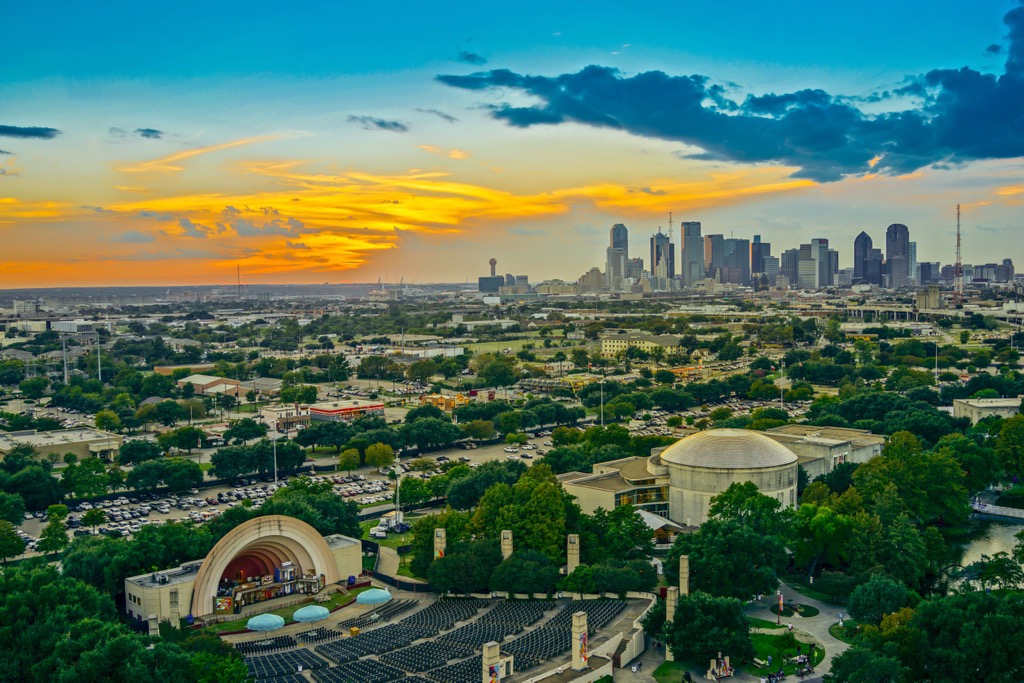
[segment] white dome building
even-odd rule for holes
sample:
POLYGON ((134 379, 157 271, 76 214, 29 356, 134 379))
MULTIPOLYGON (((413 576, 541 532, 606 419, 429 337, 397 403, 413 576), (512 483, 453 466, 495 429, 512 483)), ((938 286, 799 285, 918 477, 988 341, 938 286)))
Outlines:
POLYGON ((695 527, 706 521, 711 499, 734 483, 753 482, 761 493, 778 499, 783 506, 795 507, 798 472, 798 458, 791 450, 761 432, 737 429, 711 429, 687 436, 650 458, 648 466, 652 473, 668 475, 669 517, 677 523, 695 527))

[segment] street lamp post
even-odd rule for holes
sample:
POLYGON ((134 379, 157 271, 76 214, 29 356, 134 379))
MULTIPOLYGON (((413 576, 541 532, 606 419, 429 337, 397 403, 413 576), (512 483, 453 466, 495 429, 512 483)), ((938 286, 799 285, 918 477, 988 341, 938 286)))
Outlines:
POLYGON ((276 447, 278 434, 277 430, 277 426, 275 424, 274 429, 274 433, 272 442, 273 456, 274 482, 276 487, 278 483, 277 451, 276 447))

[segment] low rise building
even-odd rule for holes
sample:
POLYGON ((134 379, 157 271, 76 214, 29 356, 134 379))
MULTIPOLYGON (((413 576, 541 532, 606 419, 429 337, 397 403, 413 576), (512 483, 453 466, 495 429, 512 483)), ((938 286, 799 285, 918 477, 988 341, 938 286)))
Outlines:
POLYGON ((271 515, 249 520, 232 530, 219 541, 205 558, 184 563, 178 567, 125 578, 126 610, 130 618, 149 622, 151 634, 160 621, 168 621, 175 627, 188 615, 209 622, 254 615, 289 603, 298 604, 304 597, 322 592, 332 584, 343 582, 362 573, 360 541, 341 535, 321 536, 309 525, 295 518, 271 515))
POLYGON ((456 408, 471 403, 470 399, 460 393, 453 396, 441 394, 427 394, 419 396, 419 402, 420 406, 430 405, 447 412, 453 411, 456 408))
POLYGON ((674 335, 655 335, 621 330, 607 333, 600 336, 601 350, 601 355, 606 358, 614 358, 619 351, 624 351, 630 348, 637 348, 649 353, 659 348, 663 349, 666 353, 678 353, 681 348, 679 344, 681 337, 674 335))
POLYGON ((986 417, 996 416, 1007 418, 1015 416, 1021 412, 1022 396, 1012 398, 986 398, 964 399, 953 399, 953 418, 968 417, 973 425, 986 417))
POLYGON ((189 383, 193 386, 196 395, 205 395, 226 394, 238 398, 243 394, 242 383, 238 380, 208 375, 194 374, 178 380, 177 385, 179 389, 184 389, 189 383))
POLYGON ((18 445, 31 445, 40 456, 56 455, 59 459, 70 452, 82 459, 93 456, 102 457, 114 457, 123 443, 123 438, 115 434, 91 428, 83 427, 65 430, 45 431, 28 430, 5 433, 0 432, 0 455, 4 455, 18 445))
POLYGON ((308 426, 311 421, 310 406, 302 404, 279 404, 275 405, 261 406, 260 415, 265 424, 281 433, 300 427, 308 426))
POLYGON ((867 430, 799 424, 790 424, 774 428, 764 432, 766 436, 784 445, 797 456, 799 465, 803 467, 811 479, 831 472, 835 466, 846 462, 863 463, 881 454, 885 441, 885 436, 874 434, 867 430))
POLYGON ((314 421, 350 421, 365 416, 373 416, 384 417, 384 403, 379 401, 347 400, 337 401, 313 404, 309 406, 310 417, 314 421))

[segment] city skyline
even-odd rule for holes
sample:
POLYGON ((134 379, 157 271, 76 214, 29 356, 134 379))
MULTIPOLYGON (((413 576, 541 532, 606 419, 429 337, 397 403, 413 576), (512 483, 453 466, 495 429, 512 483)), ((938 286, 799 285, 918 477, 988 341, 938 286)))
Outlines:
MULTIPOLYGON (((400 22, 374 9, 314 7, 307 16, 275 16, 267 5, 210 8, 187 4, 159 19, 119 2, 102 15, 58 6, 44 27, 13 34, 0 76, 0 287, 213 283, 234 281, 238 266, 247 282, 475 282, 496 256, 500 271, 571 280, 606 262, 609 228, 622 223, 632 231, 629 255, 647 256, 649 239, 673 216, 674 272, 683 273, 684 224, 701 222, 704 234, 770 242, 775 256, 817 238, 826 239, 844 268, 854 266, 854 238, 864 230, 881 249, 888 225, 905 224, 917 245, 916 262, 953 263, 956 204, 963 205, 964 263, 1019 257, 1024 135, 1013 115, 1024 101, 1024 5, 1007 1, 970 9, 957 3, 867 3, 835 30, 835 16, 801 0, 780 13, 750 2, 741 26, 730 12, 705 8, 667 8, 659 19, 629 15, 606 21, 610 6, 588 4, 554 18, 539 5, 496 11, 459 3, 440 10, 400 7, 400 22)), ((33 26, 36 7, 10 10, 11 25, 33 26)))

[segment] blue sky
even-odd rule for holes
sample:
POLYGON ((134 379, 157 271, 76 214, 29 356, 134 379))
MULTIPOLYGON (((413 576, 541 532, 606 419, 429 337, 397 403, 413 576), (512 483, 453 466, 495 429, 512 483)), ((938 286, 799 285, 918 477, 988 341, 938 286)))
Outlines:
POLYGON ((971 238, 964 257, 981 262, 1020 254, 1024 129, 1012 112, 1024 109, 1024 70, 1007 66, 1015 53, 1024 58, 1024 21, 1017 2, 798 2, 678 2, 630 12, 620 3, 400 3, 384 6, 317 2, 286 9, 275 3, 13 3, 3 11, 8 30, 0 70, 0 230, 10 248, 0 258, 0 285, 217 281, 242 263, 257 281, 369 281, 412 274, 421 280, 460 280, 481 274, 489 256, 500 253, 510 271, 570 279, 601 262, 609 225, 625 221, 637 253, 672 210, 677 220, 702 220, 706 233, 762 234, 781 249, 816 236, 830 237, 849 262, 853 236, 865 228, 880 242, 889 222, 908 223, 922 260, 950 260, 953 205, 961 201, 971 238), (554 239, 573 246, 568 255, 545 248, 554 239), (1020 39, 1009 41, 1010 26, 1020 26, 1020 39))

